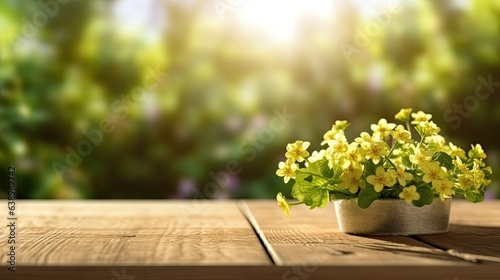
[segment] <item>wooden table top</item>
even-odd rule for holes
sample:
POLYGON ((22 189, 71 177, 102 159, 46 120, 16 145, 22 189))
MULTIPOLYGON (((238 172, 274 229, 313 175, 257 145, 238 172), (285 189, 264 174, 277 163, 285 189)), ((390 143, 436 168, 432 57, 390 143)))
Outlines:
MULTIPOLYGON (((403 237, 382 237, 349 235, 339 232, 332 203, 322 209, 309 210, 304 206, 292 207, 291 218, 286 218, 273 200, 216 201, 198 200, 21 200, 17 202, 16 241, 16 272, 8 271, 8 227, 3 226, 0 236, 0 279, 210 279, 365 279, 500 279, 500 201, 487 201, 477 204, 453 200, 449 232, 444 234, 403 237)), ((0 216, 7 225, 7 211, 2 211, 0 216)))

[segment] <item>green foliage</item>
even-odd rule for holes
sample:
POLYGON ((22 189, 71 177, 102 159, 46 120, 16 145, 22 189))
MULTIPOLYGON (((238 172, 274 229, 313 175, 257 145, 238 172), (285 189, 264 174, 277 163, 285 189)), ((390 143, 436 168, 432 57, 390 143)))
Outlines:
POLYGON ((297 171, 300 173, 304 173, 314 175, 318 179, 334 179, 334 174, 339 176, 335 177, 339 177, 341 172, 334 172, 334 170, 328 167, 328 160, 324 159, 309 164, 309 166, 301 171, 297 171))
POLYGON ((438 162, 440 166, 447 168, 449 170, 453 169, 454 166, 452 162, 452 159, 447 153, 440 151, 438 152, 437 152, 432 156, 432 160, 438 162))
POLYGON ((359 192, 358 199, 358 206, 361 208, 368 208, 372 203, 374 201, 379 198, 380 198, 380 193, 376 192, 372 186, 367 186, 359 192))
POLYGON ((327 189, 319 185, 315 185, 314 183, 309 183, 304 182, 300 183, 295 183, 292 188, 292 196, 305 204, 305 205, 310 206, 310 209, 317 207, 321 208, 326 206, 329 202, 329 193, 327 189))
POLYGON ((340 168, 332 169, 328 167, 328 161, 324 159, 316 162, 310 163, 308 167, 300 169, 296 171, 297 176, 296 181, 292 188, 292 196, 312 209, 316 207, 324 207, 330 202, 330 191, 335 190, 335 184, 340 182, 339 178, 342 171, 340 168))
POLYGON ((418 194, 419 192, 420 198, 421 199, 413 201, 413 204, 418 207, 421 207, 425 205, 431 205, 435 197, 435 195, 432 190, 429 184, 424 184, 426 185, 419 186, 417 189, 418 194))
MULTIPOLYGON (((368 18, 361 16, 365 8, 350 1, 339 6, 328 20, 304 22, 307 32, 297 32, 293 42, 275 42, 251 26, 238 23, 245 5, 227 11, 225 20, 218 20, 211 1, 194 1, 188 5, 180 1, 70 1, 59 6, 57 14, 48 16, 46 24, 32 28, 26 24, 45 11, 39 1, 0 0, 0 166, 17 165, 20 198, 187 198, 198 197, 271 198, 284 188, 273 173, 284 144, 297 139, 306 138, 317 143, 323 140, 321 133, 336 119, 356 119, 357 124, 350 127, 354 133, 378 116, 388 117, 404 103, 434 113, 436 122, 447 128, 450 137, 462 144, 480 141, 493 157, 500 152, 497 144, 499 115, 500 95, 489 91, 481 79, 497 81, 500 58, 498 43, 500 7, 496 1, 472 1, 465 7, 456 7, 453 1, 420 1, 414 4, 404 4, 400 13, 391 15, 389 22, 362 47, 356 45, 357 32, 365 30, 368 18), (83 132, 99 128, 101 121, 111 119, 114 130, 103 135, 103 140, 75 166, 67 165, 68 147, 76 150, 79 143, 88 139, 83 132), (163 74, 156 88, 147 91, 145 100, 127 102, 127 98, 152 72, 163 74), (475 96, 478 85, 487 100, 478 100, 477 109, 463 113, 454 110, 475 96), (275 116, 274 110, 284 108, 298 117, 288 122, 271 122, 275 116), (129 13, 120 19, 116 18, 116 5, 121 2, 133 3, 129 13), (71 169, 61 181, 52 168, 54 161, 66 165, 71 169), (229 172, 226 164, 232 160, 238 163, 238 172, 229 172), (347 54, 343 52, 343 44, 351 45, 354 52, 347 54), (141 18, 148 20, 141 26, 132 26, 141 18)), ((491 174, 493 192, 500 197, 499 172, 491 174)), ((354 195, 334 189, 329 192, 337 197, 354 195)), ((6 188, 0 188, 0 198, 6 198, 6 188)), ((7 182, 6 174, 0 173, 0 182, 7 182)), ((492 161, 494 171, 499 169, 497 161, 492 161)), ((411 167, 406 157, 402 163, 411 167)))
POLYGON ((482 202, 484 199, 484 189, 482 188, 478 190, 474 190, 469 188, 464 193, 464 197, 469 201, 473 203, 475 203, 482 202))
MULTIPOLYGON (((376 168, 377 166, 371 161, 367 161, 363 163, 364 167, 363 177, 366 178, 367 176, 375 174, 376 168)), ((369 184, 368 182, 367 184, 369 184)))

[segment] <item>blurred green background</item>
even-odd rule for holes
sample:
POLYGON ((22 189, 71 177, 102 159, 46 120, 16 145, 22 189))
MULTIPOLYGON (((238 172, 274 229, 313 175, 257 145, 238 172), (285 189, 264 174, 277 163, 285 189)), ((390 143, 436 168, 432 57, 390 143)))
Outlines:
MULTIPOLYGON (((336 119, 347 119, 353 124, 348 131, 350 140, 382 117, 392 120, 401 107, 410 107, 430 113, 448 139, 468 150, 469 144, 482 143, 495 176, 487 197, 500 197, 499 177, 500 95, 500 1, 282 1, 246 0, 171 1, 129 0, 105 1, 0 1, 0 167, 0 185, 7 186, 7 166, 15 164, 19 198, 272 198, 279 191, 289 194, 289 190, 275 174, 278 162, 283 159, 286 144, 300 139, 312 142, 311 150, 318 149, 323 135, 336 119)), ((6 187, 1 187, 0 197, 6 198, 6 187)))

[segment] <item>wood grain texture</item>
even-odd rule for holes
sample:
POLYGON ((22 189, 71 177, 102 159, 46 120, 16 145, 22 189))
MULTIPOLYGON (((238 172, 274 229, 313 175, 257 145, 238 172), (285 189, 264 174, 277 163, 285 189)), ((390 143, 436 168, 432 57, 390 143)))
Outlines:
MULTIPOLYGON (((450 254, 472 262, 493 262, 500 265, 500 203, 497 201, 487 201, 477 204, 473 204, 465 201, 456 200, 452 202, 449 232, 437 235, 415 236, 415 239, 445 250, 450 254)), ((500 278, 500 267, 499 269, 499 280, 500 278)))
MULTIPOLYGON (((17 272, 13 273, 6 269, 6 254, 0 254, 0 279, 96 279, 116 280, 133 279, 280 279, 296 280, 327 279, 449 279, 500 279, 500 265, 495 261, 498 256, 498 229, 500 225, 500 201, 473 204, 453 202, 450 232, 446 234, 411 237, 377 237, 346 235, 338 231, 333 205, 312 211, 300 206, 292 208, 292 218, 286 218, 273 200, 258 201, 129 201, 18 201, 17 237, 19 242, 17 272)), ((7 234, 4 227, 0 232, 0 249, 5 251, 7 234)), ((0 213, 0 217, 6 222, 6 213, 0 213)))
POLYGON ((347 279, 392 280, 479 280, 484 279, 499 280, 495 275, 497 267, 489 266, 474 266, 469 269, 458 271, 456 266, 328 266, 202 266, 69 266, 29 266, 21 268, 17 273, 10 273, 5 270, 0 270, 0 279, 17 280, 90 280, 162 280, 166 279, 185 280, 210 279, 217 280, 306 280, 337 279, 343 280, 347 279))
MULTIPOLYGON (((17 263, 18 267, 38 265, 80 265, 84 266, 103 265, 262 265, 272 264, 251 227, 234 202, 182 201, 18 201, 17 218, 17 263)), ((7 248, 5 230, 0 236, 2 248, 7 248)), ((6 263, 7 256, 3 253, 0 258, 3 267, 6 263)))
MULTIPOLYGON (((276 265, 301 265, 305 264, 342 266, 359 265, 405 266, 457 266, 470 268, 471 264, 455 256, 450 255, 443 249, 410 237, 378 237, 347 235, 339 232, 334 210, 331 204, 324 208, 311 211, 305 206, 292 207, 290 218, 285 217, 281 209, 267 201, 245 201, 240 203, 240 207, 250 220, 263 241, 276 265)), ((493 211, 486 215, 499 215, 498 210, 493 210, 487 205, 483 208, 493 211)), ((431 235, 439 240, 440 235, 431 235)), ((458 215, 457 211, 453 211, 453 215, 458 215)), ((481 208, 480 204, 472 206, 481 208)), ((456 208, 460 208, 463 204, 459 204, 456 208)), ((465 243, 469 240, 460 240, 465 243)), ((492 245, 482 244, 486 247, 492 245)), ((481 238, 477 238, 480 243, 481 238)))

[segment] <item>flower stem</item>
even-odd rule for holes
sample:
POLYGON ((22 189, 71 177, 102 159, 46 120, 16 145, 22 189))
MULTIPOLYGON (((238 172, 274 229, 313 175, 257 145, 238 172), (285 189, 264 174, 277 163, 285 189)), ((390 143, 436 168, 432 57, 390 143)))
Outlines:
POLYGON ((297 205, 304 204, 304 202, 298 202, 296 203, 289 203, 290 207, 291 206, 297 205))
POLYGON ((387 157, 385 157, 385 160, 389 162, 394 168, 395 169, 397 170, 397 168, 393 162, 387 157))
POLYGON ((409 121, 406 121, 406 125, 407 129, 410 133, 410 136, 412 136, 412 133, 410 123, 409 121))
POLYGON ((335 190, 333 191, 337 191, 347 196, 351 196, 355 197, 355 194, 353 194, 346 190, 340 188, 336 186, 334 186, 335 190))
POLYGON ((428 136, 425 134, 423 135, 421 135, 421 141, 419 142, 418 147, 420 147, 422 145, 425 138, 426 137, 428 136))
POLYGON ((395 144, 392 146, 387 156, 388 157, 389 157, 393 154, 392 153, 396 147, 397 146, 399 145, 399 142, 396 140, 395 144))

